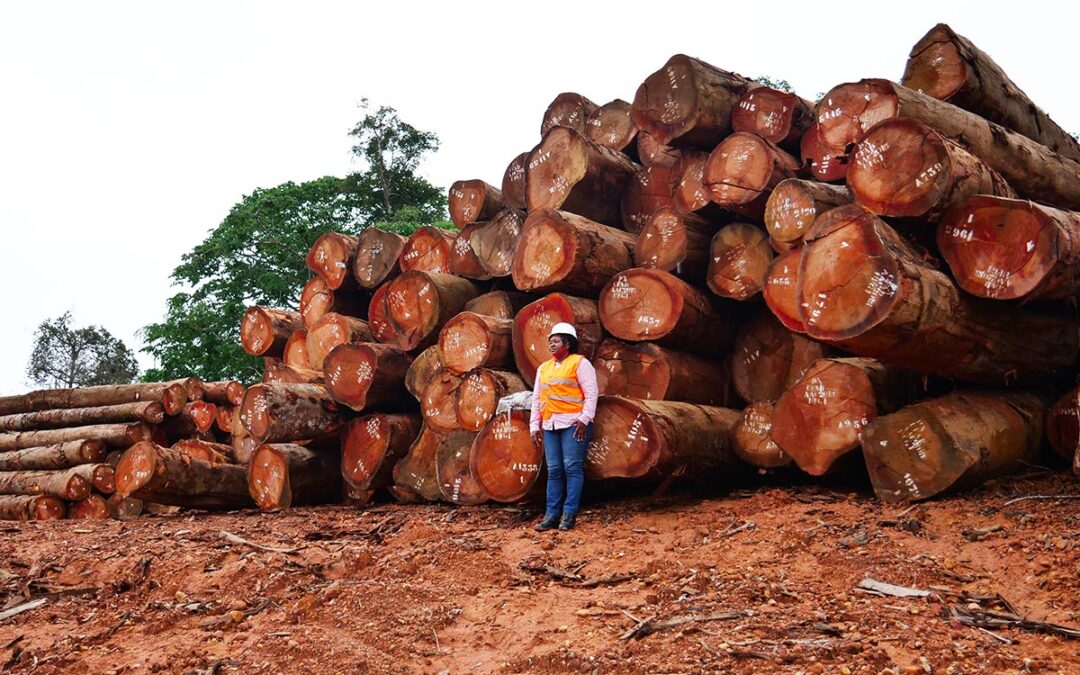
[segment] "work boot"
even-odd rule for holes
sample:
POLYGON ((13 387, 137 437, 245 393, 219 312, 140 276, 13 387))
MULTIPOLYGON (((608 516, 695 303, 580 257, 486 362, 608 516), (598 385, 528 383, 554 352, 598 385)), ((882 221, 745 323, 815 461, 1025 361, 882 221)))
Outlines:
POLYGON ((561 532, 562 531, 572 530, 575 526, 576 515, 564 515, 559 523, 558 528, 561 532))
POLYGON ((535 530, 540 532, 550 530, 555 528, 560 524, 558 515, 545 515, 544 519, 533 527, 535 530))

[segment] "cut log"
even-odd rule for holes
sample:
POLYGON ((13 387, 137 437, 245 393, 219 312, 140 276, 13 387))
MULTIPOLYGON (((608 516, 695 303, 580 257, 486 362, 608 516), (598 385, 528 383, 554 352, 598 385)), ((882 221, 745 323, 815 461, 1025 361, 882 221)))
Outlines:
POLYGON ((651 135, 639 129, 637 139, 637 154, 643 166, 674 167, 680 162, 686 151, 674 148, 668 145, 658 143, 651 135))
POLYGON ((377 290, 373 299, 369 314, 370 327, 376 340, 406 351, 412 351, 421 349, 436 343, 440 329, 450 318, 460 312, 466 303, 480 294, 478 287, 469 281, 453 275, 411 271, 403 273, 377 290))
POLYGON ((638 166, 622 154, 591 142, 581 134, 565 127, 553 127, 529 155, 526 167, 526 205, 530 213, 539 209, 558 209, 576 214, 590 220, 617 228, 622 226, 620 206, 622 197, 638 166))
POLYGON ((287 365, 278 360, 265 359, 262 383, 307 384, 324 384, 324 372, 307 368, 301 368, 287 365))
POLYGON ((826 183, 791 178, 783 181, 776 186, 767 201, 764 218, 766 229, 771 239, 786 245, 792 245, 800 243, 804 234, 811 226, 816 218, 826 211, 836 207, 852 203, 853 199, 849 190, 844 186, 837 186, 826 183))
POLYGON ((456 432, 449 435, 440 445, 436 459, 436 475, 442 499, 457 505, 475 505, 487 502, 489 498, 482 486, 471 473, 470 464, 470 452, 476 436, 475 432, 456 432))
POLYGON ((734 73, 727 72, 697 59, 679 54, 670 58, 663 68, 648 76, 636 93, 632 108, 632 118, 639 129, 650 134, 658 143, 675 145, 679 147, 711 148, 731 133, 731 115, 743 93, 760 85, 734 73))
POLYGON ((754 134, 790 152, 798 152, 803 135, 814 121, 814 104, 792 93, 783 91, 766 86, 761 86, 743 93, 732 111, 731 124, 733 132, 746 132, 754 134))
POLYGON ((241 404, 246 387, 241 383, 236 381, 220 381, 218 382, 207 382, 203 383, 205 392, 203 399, 218 406, 235 406, 241 404))
POLYGON ((232 448, 232 457, 235 464, 242 465, 247 465, 250 461, 251 457, 258 445, 251 437, 248 431, 244 426, 242 421, 240 408, 237 408, 236 413, 233 418, 233 426, 230 436, 230 444, 232 448))
POLYGON ((312 368, 307 342, 309 334, 307 330, 299 330, 294 332, 286 343, 282 356, 279 362, 283 362, 287 366, 299 369, 311 370, 312 368))
POLYGON ((494 501, 509 503, 521 501, 529 495, 537 484, 543 465, 543 449, 532 442, 529 424, 530 411, 518 409, 496 416, 479 432, 473 442, 470 454, 470 472, 485 493, 494 501))
POLYGON ((240 335, 241 344, 247 353, 256 356, 282 357, 287 342, 294 332, 303 329, 302 320, 298 312, 260 307, 256 306, 247 309, 241 322, 240 335))
POLYGON ((827 356, 830 350, 824 345, 788 330, 767 310, 742 326, 737 334, 731 357, 731 372, 734 389, 742 399, 750 403, 765 401, 774 402, 788 389, 801 379, 812 363, 827 356))
POLYGON ((455 232, 432 226, 426 226, 418 229, 410 236, 403 247, 399 260, 399 264, 402 272, 411 270, 444 274, 451 274, 450 261, 453 244, 457 236, 455 232))
POLYGON ((469 243, 481 266, 490 277, 508 277, 512 272, 512 261, 518 244, 525 219, 525 212, 514 209, 506 209, 495 216, 490 222, 470 231, 469 243))
MULTIPOLYGON (((219 405, 216 407, 215 424, 216 429, 223 434, 229 434, 231 430, 233 417, 238 406, 219 405)), ((240 400, 242 401, 242 395, 240 400)))
POLYGON ((329 313, 337 313, 359 318, 366 318, 370 297, 369 293, 357 291, 331 290, 325 281, 320 277, 314 277, 302 288, 299 307, 300 313, 304 327, 309 330, 324 316, 329 313))
POLYGON ((358 238, 358 246, 352 268, 352 275, 361 289, 373 290, 400 273, 400 257, 407 241, 404 236, 373 227, 369 227, 361 231, 358 238))
POLYGON ((639 234, 656 211, 661 208, 674 206, 674 192, 680 179, 676 164, 675 167, 652 166, 639 168, 629 182, 621 200, 621 218, 622 226, 625 230, 634 234, 639 234))
POLYGON ((0 453, 0 471, 41 470, 55 470, 69 468, 83 464, 100 463, 104 461, 107 454, 105 444, 99 440, 75 440, 52 445, 28 448, 0 453))
POLYGON ((799 309, 809 337, 831 342, 852 354, 871 357, 925 373, 995 385, 1044 380, 1058 373, 1071 373, 1078 356, 1078 338, 1075 318, 1061 314, 1042 314, 964 296, 946 275, 927 266, 920 256, 884 222, 855 205, 836 208, 820 217, 806 237, 801 259, 798 285, 799 309))
POLYGON ((847 176, 847 183, 856 203, 872 213, 884 216, 919 218, 931 222, 938 221, 946 209, 972 195, 983 194, 1013 198, 1015 194, 1002 177, 964 149, 924 124, 911 119, 895 119, 882 122, 869 131, 855 147, 847 176))
MULTIPOLYGON (((437 477, 437 456, 440 445, 447 436, 431 429, 425 425, 405 456, 395 464, 392 473, 394 484, 391 490, 397 498, 412 496, 420 500, 435 501, 442 497, 437 477)), ((457 432, 468 436, 468 432, 457 432)))
POLYGON ((566 92, 558 95, 546 109, 543 118, 540 132, 541 136, 547 134, 552 128, 557 126, 569 128, 584 135, 588 118, 600 107, 581 94, 566 92))
POLYGON ((654 341, 666 347, 718 358, 731 346, 735 331, 735 321, 714 299, 667 272, 655 269, 635 268, 620 273, 613 277, 601 294, 598 306, 600 318, 604 328, 615 337, 633 342, 654 341))
POLYGON ((248 468, 248 490, 252 499, 261 510, 287 509, 293 506, 340 502, 342 489, 339 452, 325 450, 317 451, 297 444, 263 444, 256 449, 248 468))
POLYGON ((234 450, 232 446, 220 443, 194 439, 183 439, 173 444, 171 448, 185 452, 194 458, 215 463, 233 463, 233 456, 234 450))
POLYGON ((0 520, 16 520, 20 521, 41 520, 56 520, 65 518, 66 508, 64 502, 58 498, 47 496, 0 496, 0 520))
POLYGON ((438 345, 442 364, 453 372, 460 375, 481 367, 504 369, 513 367, 512 319, 501 319, 472 312, 464 311, 448 321, 440 331, 438 345))
POLYGON ((105 495, 112 495, 115 491, 115 470, 113 466, 107 463, 98 463, 94 464, 83 464, 66 470, 82 477, 90 485, 92 490, 105 495))
POLYGON ((38 390, 19 395, 0 397, 0 415, 7 415, 56 409, 100 407, 150 401, 160 401, 166 414, 176 414, 188 401, 188 392, 182 381, 107 385, 65 389, 38 390))
POLYGON ((528 294, 509 291, 493 291, 476 297, 465 304, 464 310, 500 319, 513 319, 522 308, 538 299, 536 296, 528 294))
POLYGON ((592 142, 611 149, 629 154, 636 153, 637 128, 633 121, 631 114, 631 104, 620 99, 616 99, 599 107, 589 115, 585 125, 585 134, 592 142))
POLYGON ((865 460, 876 495, 886 502, 896 502, 926 499, 951 489, 962 489, 1021 469, 1037 462, 1043 439, 1045 401, 1041 397, 1025 392, 996 392, 964 391, 914 404, 889 415, 879 417, 863 431, 862 441, 865 460))
POLYGON ((1057 400, 1047 413, 1046 424, 1046 433, 1050 446, 1060 457, 1068 462, 1074 462, 1075 458, 1080 456, 1080 387, 1076 387, 1057 400))
POLYGON ((470 372, 462 377, 461 384, 457 391, 456 402, 458 425, 464 430, 478 432, 491 420, 495 413, 500 399, 508 395, 527 390, 527 386, 518 373, 482 368, 470 372))
POLYGON ((944 23, 935 25, 912 49, 901 82, 903 86, 957 106, 1023 135, 1066 157, 1080 161, 1080 144, 1028 98, 993 60, 966 38, 957 34, 944 23))
POLYGON ((343 344, 355 342, 374 342, 374 337, 368 323, 362 320, 347 316, 334 313, 326 315, 307 331, 306 341, 307 345, 307 353, 311 368, 315 370, 323 369, 327 355, 336 347, 343 344))
POLYGON ((818 181, 830 183, 843 181, 846 177, 848 166, 848 157, 846 148, 835 150, 826 143, 822 135, 820 126, 816 121, 804 134, 800 143, 800 155, 804 166, 812 178, 818 181))
POLYGON ((119 520, 127 520, 135 518, 143 514, 145 506, 143 501, 139 499, 131 497, 121 497, 113 493, 106 501, 110 517, 119 520))
POLYGON ((69 501, 77 501, 86 498, 90 493, 92 486, 81 467, 107 466, 109 465, 81 465, 67 469, 52 471, 13 471, 0 473, 0 495, 41 495, 50 496, 69 501))
POLYGON ((711 291, 721 297, 742 301, 755 297, 763 290, 774 255, 766 233, 756 226, 736 221, 720 229, 711 240, 706 282, 711 291))
POLYGON ((740 462, 731 448, 731 433, 742 416, 738 410, 667 401, 653 401, 604 396, 599 399, 593 438, 588 449, 585 469, 586 477, 593 479, 626 478, 667 478, 678 472, 701 477, 731 468, 740 462))
POLYGON ((538 366, 551 358, 548 346, 548 338, 551 327, 560 322, 565 322, 575 326, 579 338, 578 352, 587 358, 592 358, 598 345, 603 338, 603 334, 596 301, 555 293, 546 296, 522 308, 515 317, 512 333, 514 357, 518 372, 527 383, 532 386, 538 366))
POLYGON ((731 387, 731 375, 726 362, 709 361, 689 354, 663 348, 651 342, 630 343, 608 338, 597 348, 594 362, 600 394, 644 399, 681 401, 706 405, 730 406, 734 403, 735 397, 731 387))
MULTIPOLYGON (((350 343, 338 346, 328 356, 325 364, 326 388, 333 400, 356 411, 382 406, 399 408, 406 404, 408 397, 403 383, 413 358, 399 349, 376 343, 350 343)), ((307 438, 304 436, 294 436, 293 439, 307 438)))
POLYGON ((523 152, 515 157, 510 163, 504 173, 501 187, 504 203, 510 208, 520 210, 526 209, 526 169, 530 152, 523 152))
POLYGON ((801 165, 798 160, 775 145, 753 134, 745 133, 735 133, 723 140, 710 154, 704 166, 703 181, 715 203, 731 208, 760 203, 762 211, 773 189, 783 180, 794 177, 801 165))
POLYGON ((484 222, 467 224, 460 230, 451 248, 450 267, 451 273, 463 277, 475 280, 488 280, 494 277, 488 272, 473 244, 474 235, 490 223, 484 222))
POLYGON ((72 503, 69 509, 68 518, 72 520, 105 520, 109 518, 111 514, 109 507, 105 498, 96 494, 91 494, 85 499, 72 503))
POLYGON ((424 391, 420 400, 420 405, 423 419, 426 426, 439 433, 448 433, 461 428, 457 412, 457 402, 458 392, 463 378, 444 367, 434 374, 424 391))
POLYGON ((330 290, 355 290, 356 282, 351 273, 360 240, 355 236, 333 232, 328 232, 319 237, 308 252, 305 260, 309 269, 325 281, 330 290))
POLYGON ((88 408, 72 408, 13 414, 0 417, 0 432, 24 431, 96 424, 142 421, 151 424, 161 423, 165 417, 163 404, 156 401, 149 401, 88 408))
POLYGON ((443 366, 441 359, 441 351, 437 345, 433 345, 420 353, 413 361, 406 372, 403 384, 409 393, 417 400, 422 399, 425 390, 435 375, 443 366))
POLYGON ((136 442, 149 439, 152 433, 151 427, 141 422, 130 424, 107 424, 23 432, 0 433, 0 452, 4 452, 57 444, 80 440, 99 440, 110 448, 119 449, 126 448, 136 442))
POLYGON ((512 276, 515 287, 522 291, 543 292, 561 291, 587 297, 595 297, 614 274, 633 265, 633 250, 635 237, 627 232, 609 227, 572 213, 550 209, 542 209, 530 213, 525 222, 518 247, 512 263, 512 276))
POLYGON ((767 306, 784 327, 791 331, 802 333, 806 332, 799 301, 798 288, 799 270, 802 252, 801 247, 779 254, 771 264, 762 293, 767 306))
POLYGON ((692 283, 698 283, 705 278, 710 258, 710 242, 720 225, 692 213, 684 213, 673 207, 663 207, 655 211, 639 234, 634 249, 635 266, 664 270, 692 283))
POLYGON ((188 404, 182 412, 176 417, 189 417, 199 432, 206 432, 210 430, 216 421, 216 406, 212 403, 205 401, 196 401, 188 404))
POLYGON ((131 496, 158 504, 209 509, 232 509, 251 508, 253 504, 248 492, 246 467, 229 464, 216 464, 193 458, 187 453, 142 441, 125 452, 116 469, 117 494, 122 498, 131 496))
POLYGON ((685 151, 674 169, 677 179, 674 191, 674 207, 685 213, 694 213, 708 220, 723 224, 732 221, 735 212, 726 210, 712 201, 711 193, 704 181, 705 166, 709 158, 709 152, 685 151))
POLYGON ((743 410, 742 417, 736 425, 732 433, 733 451, 741 459, 749 465, 763 469, 771 469, 788 465, 793 460, 771 438, 774 403, 767 401, 758 401, 749 405, 743 410))
POLYGON ((1080 213, 1059 210, 1029 202, 988 196, 969 197, 951 209, 939 224, 937 236, 938 246, 960 288, 976 296, 998 299, 1067 299, 1080 293, 1080 213))
POLYGON ((257 444, 309 439, 334 431, 344 423, 337 405, 324 386, 311 384, 256 384, 248 389, 240 409, 239 419, 257 444))
POLYGON ((506 207, 501 190, 479 179, 455 181, 449 189, 449 212, 451 221, 460 229, 471 223, 491 220, 495 215, 506 207))
POLYGON ((404 457, 421 432, 421 418, 414 414, 397 414, 375 413, 350 421, 342 432, 341 473, 347 485, 358 493, 369 493, 388 487, 392 484, 392 468, 404 457))

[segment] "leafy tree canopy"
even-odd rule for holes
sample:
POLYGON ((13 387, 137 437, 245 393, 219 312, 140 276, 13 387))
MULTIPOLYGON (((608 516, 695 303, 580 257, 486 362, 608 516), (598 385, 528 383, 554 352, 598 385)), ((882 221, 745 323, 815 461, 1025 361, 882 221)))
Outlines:
POLYGON ((761 75, 753 79, 756 81, 764 85, 772 88, 790 93, 796 93, 791 84, 786 79, 772 78, 765 75, 761 75))
POLYGON ((71 312, 66 312, 60 317, 42 322, 36 330, 34 346, 27 369, 27 375, 32 382, 45 387, 66 388, 98 385, 130 383, 138 376, 138 364, 132 350, 100 326, 73 327, 71 312))

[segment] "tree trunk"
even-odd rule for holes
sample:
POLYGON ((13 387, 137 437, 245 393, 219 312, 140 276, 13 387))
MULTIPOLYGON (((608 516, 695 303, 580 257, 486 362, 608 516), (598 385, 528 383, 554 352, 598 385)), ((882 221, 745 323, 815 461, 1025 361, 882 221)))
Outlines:
POLYGON ((35 431, 4 433, 0 433, 0 452, 4 452, 57 444, 80 440, 100 440, 110 448, 126 448, 136 442, 149 439, 152 432, 150 427, 144 423, 138 422, 131 424, 106 424, 35 431))
POLYGON ((438 345, 433 345, 419 354, 408 367, 403 383, 407 391, 418 401, 422 399, 424 392, 437 372, 443 368, 441 352, 438 345))
POLYGON ((64 518, 66 509, 63 501, 54 497, 44 496, 0 496, 0 520, 15 520, 19 521, 40 520, 56 520, 64 518))
POLYGON ((620 99, 616 99, 599 107, 589 115, 585 125, 585 134, 592 142, 610 149, 628 154, 636 154, 636 148, 637 128, 633 121, 631 114, 631 103, 620 99))
POLYGON ((374 342, 374 337, 368 323, 362 320, 347 316, 331 313, 325 316, 316 324, 308 330, 306 338, 307 353, 311 368, 317 370, 323 369, 327 355, 336 347, 343 344, 358 342, 374 342))
POLYGON ((513 368, 512 319, 501 319, 471 312, 463 311, 448 321, 440 332, 438 346, 444 366, 459 375, 482 367, 500 369, 513 368))
POLYGON ((486 273, 492 277, 506 277, 511 275, 513 258, 518 244, 525 219, 525 212, 513 209, 506 209, 495 216, 493 220, 471 231, 469 241, 472 249, 486 273))
POLYGON ((798 285, 802 248, 799 247, 778 255, 771 264, 762 293, 767 306, 784 327, 797 333, 805 333, 806 329, 799 306, 798 285))
POLYGON ((468 301, 479 295, 479 288, 470 281, 452 275, 413 271, 405 272, 377 290, 373 298, 369 316, 370 326, 376 340, 405 351, 415 351, 437 343, 439 329, 453 316, 460 312, 468 301))
POLYGON ((90 485, 92 490, 105 495, 112 495, 115 491, 115 470, 113 466, 107 463, 98 463, 94 464, 82 464, 66 470, 82 477, 90 485))
POLYGON ((527 151, 516 156, 510 163, 505 170, 501 186, 501 190, 505 204, 510 208, 520 210, 526 210, 526 188, 525 183, 529 152, 527 151))
POLYGON ((639 234, 657 209, 674 206, 674 193, 680 179, 677 167, 652 166, 639 168, 629 182, 621 200, 621 222, 624 229, 633 234, 639 234))
POLYGON ((172 449, 184 452, 197 459, 214 463, 233 463, 234 450, 232 446, 220 443, 193 439, 183 439, 173 444, 172 449))
POLYGON ((733 109, 731 116, 731 124, 733 132, 746 132, 754 134, 792 153, 798 152, 802 136, 814 121, 814 104, 792 93, 762 86, 744 92, 733 109))
POLYGON ((457 403, 458 391, 462 383, 462 377, 444 367, 434 374, 424 391, 420 399, 421 412, 425 426, 439 433, 447 433, 461 429, 458 413, 457 403))
POLYGON ((741 327, 736 337, 731 357, 731 370, 734 389, 742 399, 750 403, 765 401, 774 402, 788 389, 801 379, 812 363, 827 356, 830 350, 824 345, 787 330, 770 312, 764 311, 741 327))
MULTIPOLYGON (((419 435, 410 447, 408 453, 394 465, 392 473, 394 484, 391 490, 398 499, 411 496, 420 500, 435 501, 441 499, 441 492, 436 474, 437 456, 440 445, 447 436, 437 432, 424 425, 419 435)), ((462 435, 469 432, 457 432, 462 435)))
POLYGON ((203 399, 218 406, 235 406, 241 404, 246 387, 242 383, 235 381, 220 381, 218 382, 207 382, 203 383, 205 392, 203 399))
POLYGON ((193 458, 182 451, 158 446, 149 442, 140 442, 125 452, 116 469, 117 492, 122 498, 131 496, 158 504, 207 509, 236 509, 251 508, 253 504, 248 491, 246 467, 229 464, 217 464, 193 458))
POLYGON ((95 494, 91 494, 85 499, 72 503, 69 508, 68 518, 72 520, 105 520, 109 518, 111 514, 107 501, 102 496, 95 494))
POLYGON ((694 213, 707 220, 725 224, 733 219, 734 211, 727 210, 712 201, 711 193, 704 180, 705 167, 710 156, 708 152, 684 151, 674 170, 677 177, 673 195, 673 203, 675 208, 684 213, 694 213))
POLYGON ((866 134, 856 147, 847 176, 847 183, 856 203, 875 215, 918 218, 930 222, 937 222, 949 207, 972 195, 981 194, 1011 197, 1016 195, 1001 176, 959 145, 918 121, 907 119, 894 119, 882 122, 866 134))
POLYGON ((580 134, 584 134, 588 118, 600 107, 581 94, 566 92, 558 95, 546 109, 543 118, 540 132, 541 136, 545 135, 554 127, 558 126, 572 129, 580 134))
POLYGON ((756 297, 763 290, 774 255, 766 233, 756 226, 736 221, 720 229, 711 240, 709 262, 706 277, 708 288, 718 296, 740 301, 756 297))
POLYGON ((648 76, 636 93, 632 108, 632 118, 639 129, 650 134, 660 144, 672 144, 681 147, 709 148, 714 146, 731 133, 731 115, 744 92, 759 85, 736 74, 725 71, 699 60, 680 54, 670 58, 663 68, 648 76))
POLYGON ((420 434, 422 425, 420 416, 413 414, 397 414, 375 413, 350 421, 342 432, 342 450, 341 473, 347 485, 358 493, 370 493, 390 486, 393 482, 392 475, 393 468, 407 453, 420 434))
POLYGON ((511 372, 481 368, 470 372, 463 376, 456 395, 457 417, 460 428, 469 431, 478 432, 492 419, 497 408, 499 400, 507 395, 527 390, 528 386, 516 372, 511 372))
POLYGON ((812 181, 792 178, 783 181, 774 188, 766 205, 765 216, 765 225, 771 239, 787 247, 801 243, 803 236, 817 217, 826 211, 836 207, 852 203, 853 199, 847 187, 812 181))
POLYGON ((633 266, 633 250, 635 237, 627 232, 603 225, 572 213, 546 209, 531 212, 526 220, 512 264, 512 276, 515 287, 523 291, 542 292, 560 291, 594 298, 614 274, 633 266))
POLYGON ((352 268, 353 276, 361 289, 373 290, 400 273, 400 257, 407 241, 404 236, 369 226, 361 231, 358 238, 358 248, 352 268))
POLYGON ((338 346, 328 356, 325 363, 326 387, 330 397, 337 402, 357 412, 381 406, 397 409, 408 405, 408 396, 403 383, 413 358, 405 352, 383 344, 354 342, 338 346))
POLYGON ((466 303, 463 310, 499 319, 513 319, 522 308, 538 299, 535 295, 510 291, 493 291, 479 296, 466 303))
POLYGON ((801 166, 799 160, 759 136, 747 133, 735 133, 723 140, 710 154, 704 166, 703 180, 714 202, 728 208, 760 204, 762 212, 772 190, 783 180, 794 177, 801 166))
POLYGON ((774 403, 770 401, 760 401, 749 404, 744 410, 732 433, 734 453, 747 464, 762 469, 771 469, 788 465, 793 460, 771 438, 773 419, 774 403))
POLYGON ((996 299, 1068 299, 1080 293, 1080 213, 1059 210, 1029 202, 989 196, 975 196, 965 200, 949 211, 939 225, 937 236, 938 246, 960 288, 974 295, 996 299))
POLYGON ((55 471, 13 471, 0 473, 0 495, 41 495, 50 496, 69 501, 77 501, 88 497, 93 486, 83 467, 89 467, 92 475, 94 466, 109 466, 88 464, 55 471))
POLYGON ((589 446, 585 468, 587 477, 594 479, 623 478, 666 478, 680 471, 698 477, 732 468, 739 462, 731 447, 731 433, 741 416, 741 412, 724 408, 669 401, 650 401, 604 396, 599 400, 593 438, 589 446))
POLYGON ((10 415, 0 417, 0 432, 24 431, 110 423, 133 422, 140 421, 152 424, 161 423, 164 418, 164 406, 158 401, 148 401, 89 408, 76 408, 48 410, 10 415))
POLYGON ((705 279, 710 257, 710 241, 720 225, 692 213, 684 213, 673 207, 664 207, 655 211, 639 234, 634 249, 634 261, 636 266, 664 270, 692 283, 699 283, 705 279))
POLYGON ((474 235, 490 223, 484 222, 479 222, 466 225, 459 232, 451 247, 450 268, 452 274, 475 280, 489 280, 494 276, 487 271, 473 243, 474 235))
POLYGON ((603 330, 600 323, 597 302, 593 300, 578 298, 554 292, 522 308, 515 317, 512 333, 514 357, 518 372, 527 383, 532 386, 538 366, 551 358, 547 342, 550 328, 557 323, 565 322, 575 326, 579 338, 578 352, 587 358, 591 358, 603 337, 603 330))
POLYGON ((1071 372, 1077 360, 1078 340, 1075 318, 1052 314, 1043 315, 962 295, 947 275, 928 267, 918 254, 881 220, 853 205, 826 212, 808 233, 801 259, 798 287, 801 314, 809 337, 828 341, 853 354, 872 357, 921 372, 968 381, 998 385, 1043 380, 1057 373, 1071 372))
POLYGON ((287 365, 276 359, 268 363, 264 362, 264 370, 262 382, 266 384, 280 383, 285 384, 324 384, 324 372, 307 368, 303 368, 287 365))
POLYGON ((1076 387, 1068 392, 1055 402, 1048 412, 1046 419, 1046 433, 1050 446, 1062 459, 1072 463, 1080 453, 1080 387, 1076 387))
POLYGON ((309 370, 313 370, 307 343, 309 331, 305 330, 298 330, 293 333, 287 342, 283 352, 281 361, 287 366, 300 369, 309 370))
POLYGON ((637 154, 643 166, 674 167, 678 165, 687 151, 659 143, 648 133, 639 129, 637 139, 637 154))
POLYGON ((490 500, 482 486, 471 473, 470 464, 471 448, 478 433, 474 432, 456 432, 448 435, 439 448, 436 458, 436 476, 442 499, 457 505, 478 505, 490 500))
POLYGON ((318 451, 295 444, 263 444, 256 449, 248 468, 248 490, 252 499, 261 510, 287 509, 294 506, 340 502, 342 492, 339 452, 334 451, 318 451))
POLYGON ((56 409, 97 407, 149 401, 160 401, 164 407, 165 414, 175 414, 185 406, 189 397, 187 389, 180 381, 106 385, 76 388, 40 390, 14 396, 0 397, 0 416, 56 409))
POLYGON ((254 356, 266 356, 279 358, 283 355, 285 346, 294 332, 304 327, 299 313, 293 311, 256 307, 248 308, 241 322, 240 335, 241 344, 246 352, 254 356))
POLYGON ((459 230, 472 223, 491 220, 495 215, 506 207, 501 190, 479 179, 456 181, 450 186, 448 199, 450 219, 459 230))
POLYGON ((884 501, 897 502, 930 498, 947 490, 970 487, 995 477, 1014 472, 1038 462, 1043 436, 1045 401, 1039 396, 1024 392, 958 391, 946 396, 917 403, 875 420, 862 432, 863 451, 875 493, 884 501))
POLYGON ((541 209, 559 209, 605 225, 617 228, 622 226, 620 207, 622 197, 638 166, 623 154, 593 143, 580 134, 566 127, 553 127, 529 155, 526 168, 526 202, 529 213, 541 209))
POLYGON ((453 245, 457 237, 457 233, 432 226, 426 226, 418 229, 410 236, 403 247, 399 262, 402 272, 411 270, 443 274, 451 274, 450 262, 453 245))
POLYGON ((291 441, 308 439, 332 432, 343 424, 342 416, 326 387, 312 384, 256 384, 248 389, 240 409, 241 422, 255 442, 259 444, 291 441))
POLYGON ((712 298, 669 273, 654 269, 634 268, 620 273, 611 279, 602 292, 598 306, 600 318, 604 328, 615 337, 633 342, 652 341, 673 349, 689 351, 706 356, 719 357, 731 345, 735 331, 735 321, 712 298))
POLYGON ((532 492, 542 472, 543 462, 543 450, 532 442, 529 423, 530 411, 517 409, 494 417, 478 434, 473 442, 470 454, 470 472, 482 489, 492 500, 507 503, 522 501, 532 492))
POLYGON ((320 277, 314 277, 304 287, 301 293, 299 308, 304 328, 309 330, 323 317, 330 312, 360 318, 365 318, 370 300, 370 294, 366 292, 356 291, 331 290, 325 281, 320 277))
POLYGON ((803 164, 812 179, 829 183, 839 182, 845 180, 848 168, 848 159, 846 147, 835 150, 826 143, 822 135, 820 123, 815 122, 804 134, 800 143, 800 153, 803 164))
POLYGON ((993 60, 966 38, 957 34, 946 24, 937 24, 912 48, 901 83, 905 87, 957 106, 1025 136, 1066 157, 1080 161, 1080 144, 1028 98, 993 60))
POLYGON ((709 361, 689 354, 663 348, 651 342, 628 343, 609 338, 600 343, 594 358, 599 393, 604 395, 655 400, 679 401, 709 405, 729 406, 733 404, 735 397, 731 387, 731 375, 726 362, 709 361))
POLYGON ((328 232, 318 238, 306 256, 306 263, 309 269, 325 281, 330 290, 353 290, 357 288, 355 279, 349 272, 353 267, 359 244, 358 238, 354 236, 335 232, 328 232))
POLYGON ((0 453, 0 471, 53 470, 69 468, 83 464, 100 463, 104 461, 106 456, 106 448, 104 442, 97 440, 76 440, 62 443, 0 453))

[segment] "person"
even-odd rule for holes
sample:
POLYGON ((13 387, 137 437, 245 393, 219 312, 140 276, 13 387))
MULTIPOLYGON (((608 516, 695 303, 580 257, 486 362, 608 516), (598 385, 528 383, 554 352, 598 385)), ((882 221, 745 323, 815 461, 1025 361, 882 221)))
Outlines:
POLYGON ((533 443, 543 447, 547 471, 546 507, 544 517, 534 528, 541 532, 557 527, 561 530, 573 530, 579 509, 584 480, 584 465, 587 447, 591 438, 598 397, 598 390, 595 369, 589 361, 577 352, 578 340, 576 329, 568 323, 557 323, 551 329, 548 339, 549 351, 553 358, 541 364, 536 373, 530 423, 533 443))

